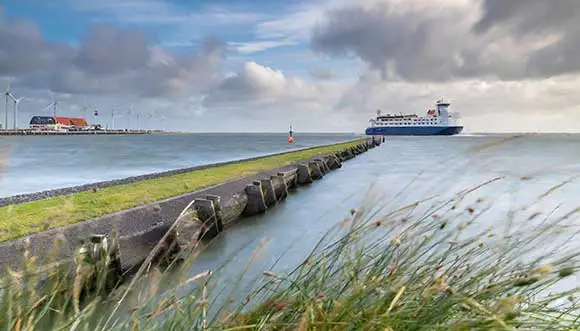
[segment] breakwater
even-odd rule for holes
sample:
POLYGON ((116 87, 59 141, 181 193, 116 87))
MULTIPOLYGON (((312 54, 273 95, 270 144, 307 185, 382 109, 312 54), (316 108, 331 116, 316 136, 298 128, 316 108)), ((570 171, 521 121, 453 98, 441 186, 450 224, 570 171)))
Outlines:
POLYGON ((143 130, 100 130, 78 131, 57 131, 43 130, 21 129, 17 129, 15 130, 0 130, 0 136, 57 136, 80 135, 111 135, 146 134, 159 133, 159 131, 143 130))
POLYGON ((110 187, 126 184, 134 183, 146 180, 154 179, 189 173, 195 171, 214 168, 221 166, 236 164, 242 162, 258 160, 265 158, 263 157, 282 155, 312 149, 312 147, 305 147, 286 151, 267 154, 247 158, 201 165, 152 173, 142 175, 126 177, 124 178, 97 182, 69 187, 46 190, 32 193, 13 195, 8 197, 0 198, 0 207, 19 204, 78 193, 90 191, 95 191, 110 187))
POLYGON ((340 168, 343 162, 380 144, 379 138, 369 138, 343 150, 258 173, 254 175, 238 178, 194 192, 178 196, 99 217, 91 220, 39 233, 0 244, 0 264, 16 268, 22 263, 22 251, 27 250, 30 255, 36 256, 41 263, 47 262, 49 252, 59 261, 70 260, 79 246, 88 240, 93 233, 118 239, 120 265, 124 271, 140 265, 162 238, 171 240, 164 245, 164 252, 172 251, 169 247, 183 247, 199 239, 213 237, 240 218, 266 212, 268 208, 282 200, 293 190, 302 185, 306 185, 322 178, 331 170, 340 168), (190 209, 193 216, 183 219, 176 227, 174 222, 184 209, 190 209), (52 247, 58 247, 58 251, 51 250, 52 247))

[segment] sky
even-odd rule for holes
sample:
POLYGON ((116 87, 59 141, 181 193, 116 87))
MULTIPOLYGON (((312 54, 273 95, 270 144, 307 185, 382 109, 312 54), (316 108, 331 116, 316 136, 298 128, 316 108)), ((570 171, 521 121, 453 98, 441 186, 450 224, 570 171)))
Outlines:
MULTIPOLYGON (((0 3, 0 86, 9 87, 16 98, 23 98, 19 103, 17 121, 19 127, 27 127, 30 116, 52 114, 50 104, 56 100, 58 116, 86 116, 89 122, 117 128, 131 127, 199 132, 285 132, 291 124, 296 132, 363 132, 375 111, 423 114, 438 99, 450 100, 452 111, 459 112, 466 132, 579 132, 580 125, 580 0, 312 0, 308 1, 248 0, 230 1, 154 0, 5 0, 0 3)), ((4 124, 4 104, 0 108, 0 123, 4 124)), ((14 122, 10 108, 9 125, 14 122)))

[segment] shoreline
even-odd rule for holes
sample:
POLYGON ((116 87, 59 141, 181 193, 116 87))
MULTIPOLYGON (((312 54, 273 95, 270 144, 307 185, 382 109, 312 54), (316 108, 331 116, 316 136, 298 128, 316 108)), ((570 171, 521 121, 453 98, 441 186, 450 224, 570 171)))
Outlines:
MULTIPOLYGON (((202 224, 195 221, 186 221, 176 232, 180 245, 190 243, 210 232, 208 239, 241 218, 263 213, 273 205, 285 199, 289 192, 300 186, 306 186, 322 178, 330 171, 341 167, 341 163, 380 145, 380 141, 369 138, 338 144, 333 148, 320 149, 320 145, 309 149, 319 149, 320 153, 308 153, 306 157, 301 156, 290 162, 267 168, 252 173, 240 172, 238 176, 227 178, 211 185, 173 196, 87 218, 79 222, 64 224, 0 242, 0 264, 16 269, 22 265, 24 251, 36 257, 41 266, 54 257, 58 261, 68 260, 73 256, 79 246, 94 234, 103 235, 111 239, 118 238, 120 247, 120 262, 124 270, 128 271, 140 265, 143 260, 168 232, 179 215, 191 203, 198 212, 209 204, 212 212, 197 214, 202 224), (210 223, 219 222, 217 230, 210 223), (52 247, 58 247, 55 252, 52 247)), ((303 150, 288 153, 304 154, 303 150)))
POLYGON ((0 208, 11 205, 14 205, 72 194, 110 187, 119 185, 128 184, 145 180, 154 179, 177 175, 199 170, 214 168, 221 166, 263 159, 269 157, 282 155, 324 147, 357 141, 362 138, 356 138, 351 140, 347 140, 325 145, 319 145, 310 147, 298 148, 251 157, 211 163, 189 167, 182 168, 127 177, 116 179, 99 181, 91 183, 52 189, 35 192, 19 194, 6 197, 0 197, 0 208))
POLYGON ((151 130, 127 130, 123 129, 115 130, 102 130, 80 131, 43 131, 28 129, 18 129, 16 130, 0 130, 0 136, 59 136, 82 135, 139 135, 150 134, 167 133, 171 132, 166 132, 151 130))
MULTIPOLYGON (((185 195, 238 178, 254 175, 269 170, 303 162, 310 159, 334 153, 360 145, 366 139, 361 139, 342 143, 313 147, 304 150, 288 151, 272 156, 262 156, 243 161, 236 160, 224 165, 216 164, 201 166, 195 170, 187 169, 175 170, 169 173, 149 175, 157 178, 138 180, 134 178, 124 179, 130 183, 118 184, 119 181, 102 183, 103 188, 83 186, 84 191, 71 193, 69 189, 51 193, 60 195, 46 198, 40 195, 26 196, 30 201, 23 201, 22 196, 19 204, 11 203, 0 208, 0 241, 7 241, 37 233, 90 220, 172 198, 185 195)), ((138 217, 134 222, 139 222, 138 217)))

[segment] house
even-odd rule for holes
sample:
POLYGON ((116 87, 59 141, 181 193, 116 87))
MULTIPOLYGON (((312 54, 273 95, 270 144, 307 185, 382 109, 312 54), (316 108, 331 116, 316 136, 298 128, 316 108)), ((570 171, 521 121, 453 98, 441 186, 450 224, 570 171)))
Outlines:
POLYGON ((70 129, 88 129, 89 125, 87 121, 83 118, 56 117, 50 116, 33 116, 30 121, 30 129, 47 130, 70 129))
POLYGON ((67 129, 84 129, 89 128, 89 125, 87 121, 83 118, 79 118, 59 117, 55 117, 56 124, 60 126, 60 128, 67 129))

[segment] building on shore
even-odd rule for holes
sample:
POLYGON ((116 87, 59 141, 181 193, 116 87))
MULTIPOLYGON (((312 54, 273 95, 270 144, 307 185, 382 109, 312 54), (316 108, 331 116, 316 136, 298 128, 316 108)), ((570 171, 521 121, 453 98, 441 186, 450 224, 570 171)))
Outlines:
POLYGON ((46 116, 33 116, 30 121, 30 128, 36 130, 83 130, 96 129, 90 126, 87 121, 83 118, 60 117, 46 116))

